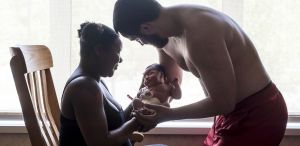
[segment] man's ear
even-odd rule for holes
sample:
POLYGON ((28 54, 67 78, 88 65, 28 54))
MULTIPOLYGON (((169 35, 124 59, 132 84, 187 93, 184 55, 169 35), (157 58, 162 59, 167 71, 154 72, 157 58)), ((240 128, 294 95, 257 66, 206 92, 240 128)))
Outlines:
POLYGON ((152 24, 150 23, 144 23, 143 24, 142 23, 140 27, 140 31, 142 34, 149 35, 150 35, 154 33, 154 29, 152 24))

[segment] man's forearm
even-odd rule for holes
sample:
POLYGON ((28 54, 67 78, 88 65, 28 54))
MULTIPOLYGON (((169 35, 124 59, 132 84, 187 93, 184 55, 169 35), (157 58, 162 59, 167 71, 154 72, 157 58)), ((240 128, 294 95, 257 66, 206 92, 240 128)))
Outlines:
POLYGON ((191 119, 204 118, 218 115, 222 114, 222 110, 218 109, 216 105, 214 104, 210 98, 207 98, 200 101, 184 106, 176 108, 172 108, 166 117, 167 118, 162 120, 165 121, 174 120, 187 119, 191 119))

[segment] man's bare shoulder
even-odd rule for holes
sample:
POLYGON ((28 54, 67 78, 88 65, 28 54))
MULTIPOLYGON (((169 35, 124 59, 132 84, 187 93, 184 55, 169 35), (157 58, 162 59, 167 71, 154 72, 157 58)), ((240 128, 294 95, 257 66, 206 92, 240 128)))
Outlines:
POLYGON ((221 58, 225 60, 223 56, 227 53, 226 42, 226 38, 230 28, 229 27, 230 20, 227 16, 215 10, 211 9, 200 9, 194 12, 190 17, 186 17, 187 20, 185 24, 185 31, 183 35, 186 41, 186 45, 187 49, 185 58, 186 62, 189 67, 190 71, 194 72, 196 75, 198 74, 196 70, 202 70, 205 65, 205 70, 212 66, 222 66, 221 58), (211 61, 212 57, 216 60, 211 61))
POLYGON ((183 13, 182 13, 181 17, 185 31, 185 33, 191 34, 191 32, 193 36, 197 35, 197 38, 201 37, 206 38, 212 36, 211 34, 224 34, 225 32, 233 23, 232 19, 230 18, 226 15, 216 10, 210 8, 204 7, 191 7, 183 13))

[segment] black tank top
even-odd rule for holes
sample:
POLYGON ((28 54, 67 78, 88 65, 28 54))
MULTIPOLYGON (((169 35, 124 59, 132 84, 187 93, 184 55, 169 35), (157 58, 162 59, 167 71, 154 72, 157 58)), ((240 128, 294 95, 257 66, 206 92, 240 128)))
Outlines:
MULTIPOLYGON (((103 81, 101 80, 99 84, 100 87, 103 94, 104 100, 104 108, 106 116, 108 128, 108 130, 114 130, 118 128, 124 124, 125 120, 124 114, 123 110, 119 104, 114 100, 112 95, 111 95, 103 81)), ((60 146, 86 146, 86 144, 76 120, 72 120, 68 119, 61 114, 60 117, 60 125, 61 123, 60 132, 60 146)), ((73 80, 81 76, 74 76, 76 77, 71 77, 67 82, 65 87, 73 80)), ((129 139, 121 146, 132 146, 129 140, 129 139)), ((102 145, 105 146, 105 144, 102 145)))

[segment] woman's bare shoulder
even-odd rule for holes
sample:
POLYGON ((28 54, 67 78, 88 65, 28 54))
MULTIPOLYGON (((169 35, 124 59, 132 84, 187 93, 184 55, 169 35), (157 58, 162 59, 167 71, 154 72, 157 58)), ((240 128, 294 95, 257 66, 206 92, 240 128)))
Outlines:
POLYGON ((90 77, 82 76, 83 77, 79 77, 70 82, 68 86, 67 86, 65 90, 65 94, 72 97, 72 100, 78 100, 80 101, 83 97, 85 100, 92 99, 102 97, 101 90, 100 86, 99 88, 99 83, 94 79, 90 77))

